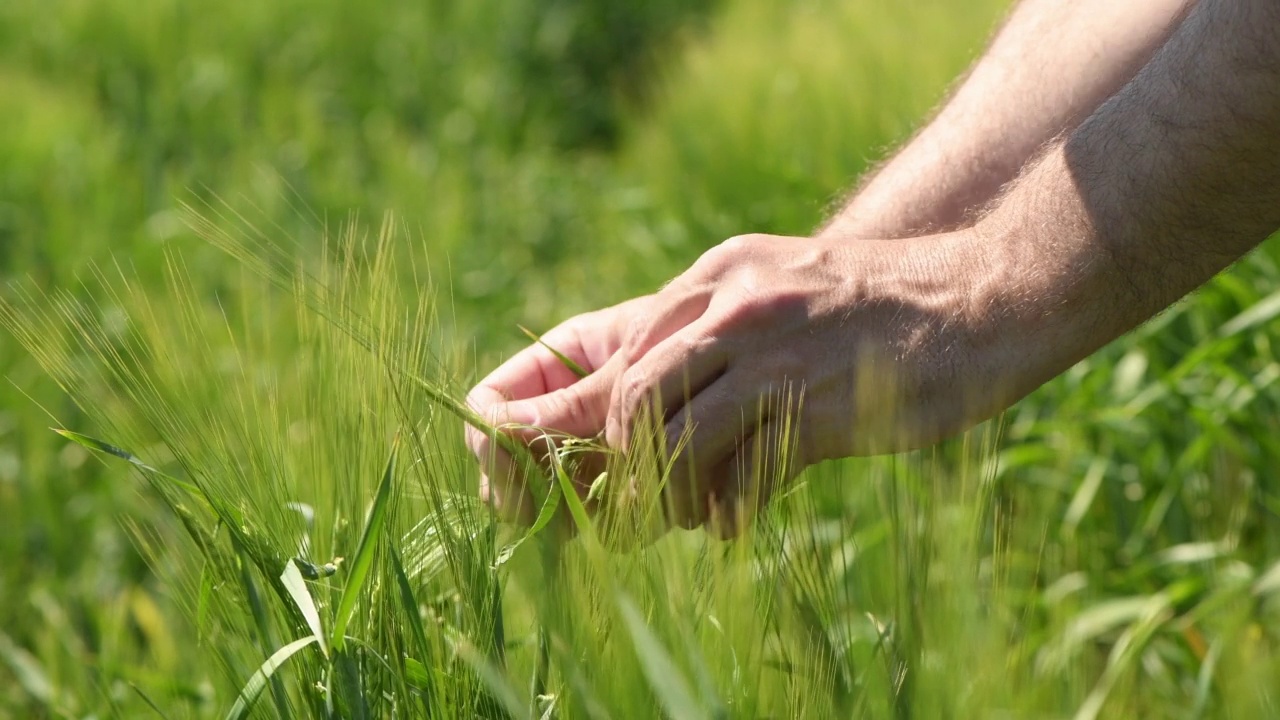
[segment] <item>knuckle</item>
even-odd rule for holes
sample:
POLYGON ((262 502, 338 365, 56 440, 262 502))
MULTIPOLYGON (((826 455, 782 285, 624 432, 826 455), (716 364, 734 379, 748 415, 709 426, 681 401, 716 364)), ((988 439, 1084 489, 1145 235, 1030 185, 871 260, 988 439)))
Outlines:
POLYGON ((720 325, 722 329, 736 328, 755 330, 766 328, 777 329, 786 324, 804 323, 809 313, 807 297, 803 291, 773 286, 753 271, 744 277, 733 300, 725 306, 721 316, 720 325))
POLYGON ((575 393, 559 392, 548 396, 545 405, 539 413, 534 424, 542 428, 551 428, 562 422, 563 418, 575 417, 581 402, 575 393))
POLYGON ((628 321, 624 344, 622 348, 622 356, 628 366, 634 364, 642 357, 646 339, 649 333, 649 322, 645 318, 638 316, 628 321))
POLYGON ((622 399, 621 416, 623 423, 634 430, 638 426, 643 426, 652 420, 651 413, 656 409, 652 406, 656 401, 652 380, 645 374, 637 373, 624 380, 622 399))
POLYGON ((770 322, 772 313, 771 303, 767 299, 756 295, 745 294, 738 297, 724 309, 717 324, 717 331, 724 333, 735 331, 748 331, 756 327, 770 322))
POLYGON ((702 254, 687 274, 695 278, 712 279, 721 277, 740 262, 741 255, 747 248, 748 241, 744 240, 739 236, 725 241, 709 249, 702 254))
POLYGON ((738 253, 749 252, 757 248, 761 243, 764 236, 757 234, 744 234, 731 237, 724 241, 720 246, 731 252, 738 253))
POLYGON ((586 399, 580 393, 574 392, 567 395, 563 401, 569 417, 582 417, 589 414, 590 408, 586 399))
POLYGON ((641 400, 647 393, 648 387, 647 379, 641 372, 629 371, 624 376, 622 382, 622 403, 624 411, 633 412, 641 400))

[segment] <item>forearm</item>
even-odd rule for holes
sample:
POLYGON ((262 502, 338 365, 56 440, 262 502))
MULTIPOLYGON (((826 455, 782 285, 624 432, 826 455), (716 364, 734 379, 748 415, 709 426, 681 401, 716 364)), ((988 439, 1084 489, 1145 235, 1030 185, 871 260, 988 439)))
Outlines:
POLYGON ((995 210, 974 229, 990 243, 986 271, 993 279, 988 297, 1005 327, 991 333, 1008 376, 1019 378, 1018 397, 1163 309, 1242 256, 1280 226, 1280 7, 1270 0, 1203 0, 1144 69, 1020 178, 995 210))
POLYGON ((937 116, 896 156, 866 180, 850 202, 822 229, 821 235, 859 237, 905 237, 960 227, 975 210, 984 207, 1046 141, 1077 125, 1134 75, 1160 46, 1184 14, 1190 0, 1149 0, 1145 2, 1116 2, 1104 0, 1022 0, 988 49, 937 116))

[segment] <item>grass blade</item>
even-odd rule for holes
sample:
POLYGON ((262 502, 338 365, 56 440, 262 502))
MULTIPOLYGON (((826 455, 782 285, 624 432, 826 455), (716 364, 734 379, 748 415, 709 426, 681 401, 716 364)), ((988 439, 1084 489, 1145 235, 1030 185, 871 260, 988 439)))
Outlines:
POLYGON ((226 716, 227 720, 241 720, 246 717, 277 669, 298 652, 313 643, 317 642, 317 636, 309 636, 292 642, 280 648, 269 657, 250 678, 240 693, 234 705, 226 716))
POLYGON ((92 451, 111 455, 129 462, 149 474, 163 479, 199 498, 204 498, 203 492, 194 485, 169 475, 145 463, 128 451, 104 441, 76 432, 60 428, 49 428, 59 435, 92 451))
POLYGON ((580 534, 585 538, 595 541, 594 528, 583 504, 577 496, 577 492, 563 462, 557 453, 552 453, 550 457, 554 478, 560 489, 561 494, 580 534))
POLYGON ((618 602, 623 619, 632 638, 641 667, 652 691, 665 709, 667 716, 674 718, 692 718, 707 717, 708 713, 697 700, 689 683, 661 642, 653 633, 638 609, 627 596, 619 596, 618 602))
POLYGON ((393 545, 389 550, 391 563, 396 576, 398 591, 404 617, 408 619, 412 636, 418 651, 424 659, 429 659, 427 654, 431 648, 422 622, 420 610, 398 552, 393 545))
POLYGON ((213 572, 207 561, 202 571, 200 579, 197 602, 196 619, 197 642, 201 642, 206 634, 209 605, 213 589, 213 572))
POLYGON ((327 657, 329 653, 323 634, 319 613, 300 570, 294 561, 289 561, 279 579, 306 621, 309 628, 318 641, 322 653, 327 657))
MULTIPOLYGON (((198 500, 204 502, 251 554, 261 569, 265 558, 261 544, 250 542, 241 529, 244 524, 244 517, 234 506, 208 494, 198 486, 163 472, 147 464, 127 450, 90 436, 60 428, 50 428, 56 433, 92 451, 111 455, 133 464, 149 479, 160 479, 185 491, 198 500)), ((205 550, 211 552, 212 544, 191 520, 189 512, 179 503, 166 499, 171 508, 178 515, 193 538, 205 550)))
POLYGON ((469 665, 484 685, 489 694, 507 714, 510 718, 530 718, 529 705, 521 701, 518 694, 501 671, 469 642, 462 638, 455 646, 455 650, 460 658, 469 665))
POLYGON ((394 444, 388 461, 355 556, 350 565, 350 573, 339 603, 334 625, 331 645, 335 651, 341 651, 344 646, 345 632, 360 592, 371 567, 378 540, 387 516, 392 481, 399 441, 398 437, 394 444))
POLYGON ((352 720, 368 720, 370 713, 364 692, 363 675, 356 661, 349 652, 340 651, 335 653, 333 670, 340 690, 336 695, 339 711, 338 716, 352 720))
POLYGON ((590 373, 580 365, 553 347, 548 344, 538 335, 522 325, 516 325, 522 332, 533 341, 541 345, 548 350, 563 364, 581 379, 587 377, 590 373))
POLYGON ((12 641, 7 635, 0 631, 0 658, 9 668, 18 683, 29 696, 40 703, 50 707, 55 705, 56 694, 52 683, 35 657, 12 641))
POLYGON ((503 547, 496 556, 493 566, 495 570, 509 560, 518 548, 527 541, 535 536, 547 526, 555 515, 559 507, 562 493, 559 484, 551 486, 535 521, 530 527, 518 540, 503 547))
MULTIPOLYGON (((274 637, 260 593, 251 573, 250 559, 247 552, 233 534, 232 541, 236 546, 239 556, 239 572, 241 584, 254 622, 259 649, 265 654, 269 648, 275 645, 274 637)), ((281 717, 288 717, 288 704, 282 683, 276 677, 269 677, 273 699, 276 704, 277 711, 281 717)))
POLYGON ((129 683, 130 688, 138 695, 141 700, 163 720, 168 720, 168 717, 154 701, 140 688, 135 684, 129 683))
POLYGON ((412 657, 404 657, 405 669, 405 679, 407 684, 411 687, 425 693, 430 693, 432 685, 431 674, 424 663, 412 657))
POLYGON ((1118 683, 1121 675, 1137 665, 1149 642, 1163 624, 1173 616, 1173 606, 1168 595, 1162 593, 1149 597, 1141 609, 1139 618, 1123 632, 1112 648, 1106 667, 1093 690, 1089 694, 1074 716, 1074 720, 1093 720, 1098 717, 1113 689, 1118 683))
POLYGON ((1219 336, 1223 338, 1231 336, 1267 323, 1280 316, 1280 291, 1276 291, 1251 305, 1220 327, 1218 332, 1219 336))

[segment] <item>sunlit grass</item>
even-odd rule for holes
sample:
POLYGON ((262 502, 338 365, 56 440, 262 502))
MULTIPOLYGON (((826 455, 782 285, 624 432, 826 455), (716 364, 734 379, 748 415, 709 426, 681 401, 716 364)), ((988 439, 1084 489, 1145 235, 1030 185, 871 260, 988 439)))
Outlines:
MULTIPOLYGON (((174 254, 161 302, 119 270, 95 274, 108 308, 86 305, 62 293, 29 295, 1 306, 0 319, 109 438, 109 445, 64 430, 66 437, 109 458, 127 459, 184 530, 185 566, 167 571, 220 675, 209 705, 238 718, 258 703, 284 715, 385 716, 402 712, 524 717, 783 716, 981 714, 989 708, 1095 716, 1103 708, 1145 707, 1167 695, 1169 685, 1139 678, 1160 664, 1169 681, 1198 661, 1197 682, 1184 689, 1198 706, 1269 707, 1264 683, 1238 701, 1211 695, 1220 664, 1260 681, 1275 671, 1265 633, 1277 591, 1276 569, 1231 558, 1212 587, 1191 575, 1145 592, 1138 578, 1233 557, 1230 541, 1176 545, 1135 568, 1131 594, 1082 605, 1091 580, 1066 568, 1100 465, 1085 477, 1063 515, 1035 508, 1035 492, 1011 485, 997 458, 999 423, 935 452, 813 469, 781 496, 743 539, 727 543, 680 531, 652 545, 664 469, 660 457, 614 457, 589 487, 571 476, 575 456, 599 441, 567 442, 546 458, 524 452, 541 510, 532 529, 503 528, 475 497, 474 468, 459 442, 462 423, 484 424, 458 400, 465 385, 435 324, 437 297, 424 289, 409 301, 397 293, 393 259, 411 239, 391 220, 372 234, 350 225, 314 259, 299 260, 241 214, 192 215, 199 231, 253 272, 240 280, 238 313, 194 295, 188 266, 174 254), (297 335, 278 336, 276 313, 291 318, 297 335)), ((762 473, 786 473, 786 437, 755 463, 762 473)), ((164 696, 163 682, 137 691, 164 696)), ((148 547, 156 562, 174 554, 148 547)))
MULTIPOLYGON (((535 530, 501 526, 475 497, 477 467, 461 445, 468 383, 529 338, 519 331, 654 289, 722 236, 747 231, 806 232, 860 170, 909 133, 983 42, 1003 4, 723 1, 706 26, 691 23, 652 46, 650 94, 618 96, 613 85, 556 87, 575 54, 594 45, 580 19, 623 10, 646 28, 670 22, 647 6, 600 2, 558 15, 546 3, 256 2, 13 2, 0 5, 0 86, 13 111, 0 114, 0 273, 3 277, 0 424, 0 717, 170 717, 223 717, 259 689, 251 714, 298 715, 585 717, 1072 717, 1274 717, 1280 646, 1280 346, 1276 345, 1280 264, 1269 246, 1189 299, 1026 399, 997 423, 923 453, 811 467, 742 539, 724 544, 696 531, 651 538, 660 457, 612 458, 606 474, 579 479, 571 467, 593 438, 523 462, 540 491, 535 530), (554 144, 605 118, 618 122, 617 145, 554 144), (154 472, 49 431, 50 425, 110 441, 154 472), (307 642, 268 675, 262 664, 295 642, 307 642)), ((604 43, 601 64, 617 61, 620 46, 604 43)), ((781 441, 761 453, 785 467, 781 441)))

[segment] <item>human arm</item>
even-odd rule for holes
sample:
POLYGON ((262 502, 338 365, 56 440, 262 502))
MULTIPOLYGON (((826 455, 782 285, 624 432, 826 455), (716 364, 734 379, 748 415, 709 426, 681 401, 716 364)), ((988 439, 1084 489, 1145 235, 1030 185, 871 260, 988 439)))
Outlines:
POLYGON ((716 248, 651 300, 646 322, 630 329, 622 348, 603 373, 616 375, 606 425, 611 444, 628 448, 635 423, 655 396, 668 412, 667 445, 692 428, 693 440, 672 466, 673 523, 690 526, 719 515, 725 533, 734 533, 774 488, 751 464, 761 432, 790 422, 797 442, 782 475, 827 458, 920 447, 991 416, 1212 277, 1280 226, 1280 7, 1268 0, 1202 0, 1148 64, 1065 138, 1050 145, 978 223, 955 232, 902 241, 841 242, 834 238, 741 237, 716 248), (793 418, 762 417, 760 409, 789 388, 804 389, 804 402, 793 418))
MULTIPOLYGON (((1144 3, 1113 3, 1108 0, 1024 0, 1017 5, 991 45, 938 114, 897 156, 877 171, 849 205, 830 222, 821 235, 867 238, 906 237, 922 229, 956 226, 966 213, 985 203, 1041 143, 1086 114, 1131 76, 1165 37, 1187 0, 1149 0, 1144 3)), ((562 402, 562 391, 577 381, 546 349, 535 344, 505 362, 471 392, 472 404, 482 413, 499 412, 516 424, 535 424, 536 419, 566 431, 580 422, 581 409, 562 402), (541 405, 523 401, 549 395, 541 405), (522 401, 507 408, 510 398, 522 401)), ((599 337, 612 341, 624 333, 634 314, 634 302, 569 319, 545 338, 553 344, 564 344, 571 356, 586 343, 596 349, 616 350, 616 345, 599 345, 599 337)), ((501 488, 493 488, 490 475, 510 476, 509 461, 500 453, 494 453, 482 433, 471 429, 467 440, 486 468, 481 493, 501 505, 501 488)), ((523 494, 522 484, 514 479, 507 483, 512 493, 523 494)))
POLYGON ((989 47, 931 121, 891 159, 864 179, 854 196, 819 232, 820 236, 870 238, 900 238, 953 229, 973 220, 998 192, 1047 141, 1076 126, 1136 73, 1163 43, 1188 10, 1194 0, 1147 0, 1143 2, 1114 2, 1110 0, 1024 0, 1015 7, 989 47))
POLYGON ((1026 331, 1025 344, 1063 342, 1064 351, 1033 362, 1029 356, 1012 374, 1023 379, 1025 393, 1108 341, 1138 325, 1224 269, 1280 227, 1280 7, 1275 2, 1204 0, 1136 78, 1029 169, 985 222, 994 236, 1006 235, 1007 263, 1023 266, 1022 275, 1063 278, 1057 283, 1025 281, 1027 292, 1042 294, 1039 308, 1014 315, 1015 332, 1026 331), (1021 238, 1052 251, 1028 255, 1021 238), (1051 322, 1037 317, 1052 310, 1058 320, 1051 322))
POLYGON ((682 277, 646 302, 644 314, 601 319, 626 339, 591 378, 506 407, 510 412, 586 436, 605 426, 612 445, 626 447, 639 410, 656 393, 673 413, 666 434, 674 438, 693 428, 695 451, 676 458, 670 483, 674 523, 689 526, 719 514, 723 532, 734 533, 786 474, 826 457, 901 449, 932 442, 993 414, 1201 283, 1275 228, 1277 107, 1276 11, 1265 3, 1203 0, 1157 55, 1131 82, 1029 168, 980 222, 956 232, 899 242, 839 243, 840 234, 801 239, 745 238, 717 247, 682 277), (759 415, 758 407, 787 387, 803 389, 805 400, 793 435, 801 441, 787 466, 768 479, 751 465, 761 441, 779 421, 759 415))

